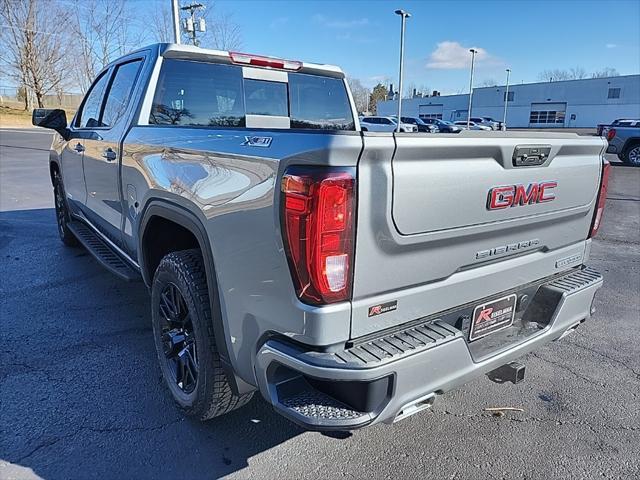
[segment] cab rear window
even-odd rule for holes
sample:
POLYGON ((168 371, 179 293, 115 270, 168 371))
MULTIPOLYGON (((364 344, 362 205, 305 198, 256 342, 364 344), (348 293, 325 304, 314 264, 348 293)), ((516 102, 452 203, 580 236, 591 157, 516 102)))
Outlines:
POLYGON ((246 115, 290 117, 290 127, 298 129, 356 130, 344 81, 340 79, 297 73, 288 73, 288 82, 278 82, 243 78, 242 67, 182 60, 164 59, 149 119, 149 124, 166 125, 221 127, 244 127, 246 115))

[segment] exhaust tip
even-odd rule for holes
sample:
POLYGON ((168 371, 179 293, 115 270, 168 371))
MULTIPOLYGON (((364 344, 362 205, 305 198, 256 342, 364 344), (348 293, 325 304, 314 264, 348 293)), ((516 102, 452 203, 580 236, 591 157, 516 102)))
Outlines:
POLYGON ((400 411, 396 416, 392 422, 395 423, 400 421, 408 417, 428 408, 431 408, 435 402, 435 392, 425 396, 411 402, 402 407, 400 411))

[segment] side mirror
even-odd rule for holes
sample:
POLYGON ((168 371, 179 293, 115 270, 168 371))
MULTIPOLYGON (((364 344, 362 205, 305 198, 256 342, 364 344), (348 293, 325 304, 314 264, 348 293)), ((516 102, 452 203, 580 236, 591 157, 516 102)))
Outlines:
POLYGON ((32 115, 32 124, 36 126, 52 129, 59 133, 66 141, 69 137, 69 130, 67 127, 67 120, 65 111, 61 109, 34 109, 32 115))

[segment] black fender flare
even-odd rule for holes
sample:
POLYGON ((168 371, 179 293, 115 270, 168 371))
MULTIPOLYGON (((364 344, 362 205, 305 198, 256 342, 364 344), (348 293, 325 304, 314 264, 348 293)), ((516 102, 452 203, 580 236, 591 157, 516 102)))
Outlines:
POLYGON ((235 375, 227 343, 227 337, 222 316, 217 278, 212 251, 208 235, 202 221, 191 211, 169 200, 163 199, 152 199, 146 205, 142 213, 138 229, 138 259, 142 275, 146 285, 151 288, 153 277, 148 273, 146 254, 143 247, 144 243, 144 237, 148 223, 153 217, 160 217, 178 224, 192 233, 198 242, 205 264, 205 269, 212 316, 213 330, 218 351, 234 393, 239 394, 254 390, 256 389, 235 375))

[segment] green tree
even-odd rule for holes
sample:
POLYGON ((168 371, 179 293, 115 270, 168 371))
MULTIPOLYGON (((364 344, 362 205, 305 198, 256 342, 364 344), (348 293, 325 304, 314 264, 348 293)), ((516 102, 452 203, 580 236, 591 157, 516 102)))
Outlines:
POLYGON ((379 101, 383 101, 387 99, 388 89, 383 84, 379 83, 373 88, 371 94, 369 104, 369 110, 373 115, 377 114, 377 104, 379 101))

